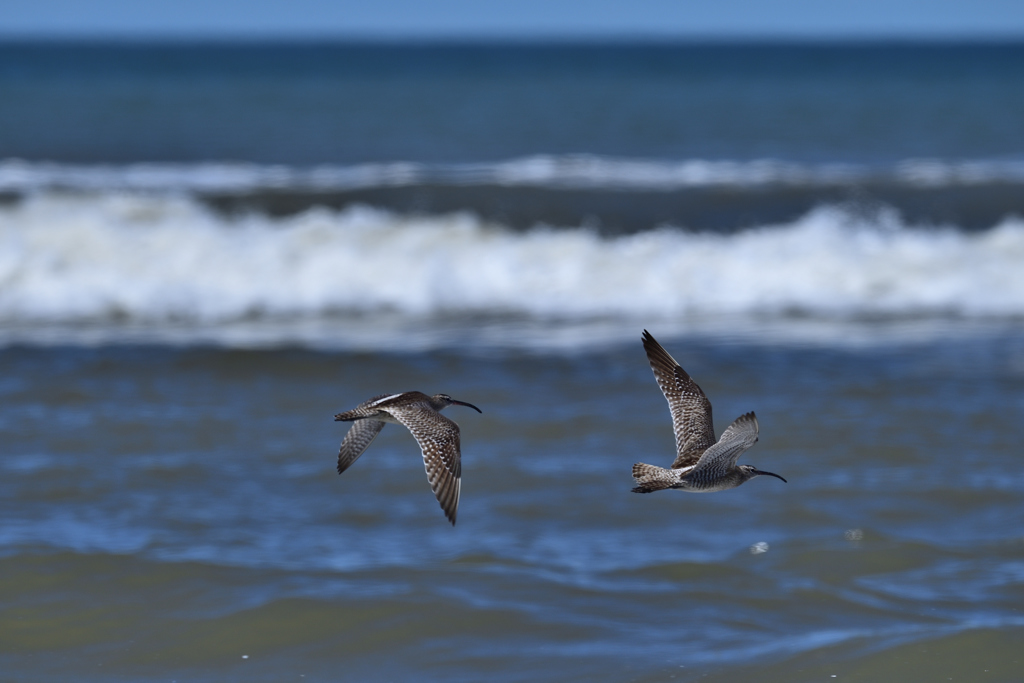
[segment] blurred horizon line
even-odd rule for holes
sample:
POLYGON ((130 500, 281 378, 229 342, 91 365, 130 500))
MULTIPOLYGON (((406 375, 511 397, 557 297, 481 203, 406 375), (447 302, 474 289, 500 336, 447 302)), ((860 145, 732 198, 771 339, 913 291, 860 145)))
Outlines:
POLYGON ((809 35, 802 33, 701 34, 669 35, 661 33, 581 34, 557 33, 538 35, 499 33, 485 35, 458 33, 428 35, 398 32, 364 33, 251 32, 243 33, 195 32, 117 32, 84 34, 69 32, 4 32, 0 28, 0 46, 34 44, 155 46, 205 45, 218 46, 269 44, 282 46, 339 45, 397 47, 468 46, 552 47, 557 46, 631 47, 772 46, 840 47, 917 46, 1016 46, 1024 44, 1024 32, 983 32, 927 34, 901 33, 884 34, 844 33, 809 35))

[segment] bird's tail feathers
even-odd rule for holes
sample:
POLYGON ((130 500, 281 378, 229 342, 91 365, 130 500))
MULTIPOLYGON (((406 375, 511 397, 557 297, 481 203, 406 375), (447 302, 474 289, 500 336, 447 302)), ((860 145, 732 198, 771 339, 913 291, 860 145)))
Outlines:
POLYGON ((632 472, 633 477, 638 485, 632 489, 632 492, 641 493, 649 493, 671 487, 678 480, 671 471, 660 467, 643 463, 637 463, 633 465, 632 472))

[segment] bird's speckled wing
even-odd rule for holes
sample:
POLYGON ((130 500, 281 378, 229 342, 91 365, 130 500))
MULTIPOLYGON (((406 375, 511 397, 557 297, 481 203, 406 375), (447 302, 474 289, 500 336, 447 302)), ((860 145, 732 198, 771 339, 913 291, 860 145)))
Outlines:
POLYGON ((337 470, 339 474, 343 473, 366 449, 386 424, 381 421, 370 419, 355 420, 342 442, 338 455, 337 470))
POLYGON ((643 334, 643 344, 656 379, 670 407, 677 447, 677 456, 671 467, 676 469, 696 464, 704 452, 715 444, 711 403, 696 383, 665 349, 645 330, 643 334))
POLYGON ((421 448, 428 480, 435 496, 449 521, 454 525, 456 521, 461 485, 460 431, 456 423, 432 409, 429 405, 415 403, 399 407, 388 408, 391 415, 409 429, 421 448))
POLYGON ((713 478, 725 475, 735 467, 738 457, 758 441, 759 426, 754 412, 749 412, 736 419, 723 433, 719 441, 706 451, 700 458, 690 475, 699 478, 713 478))

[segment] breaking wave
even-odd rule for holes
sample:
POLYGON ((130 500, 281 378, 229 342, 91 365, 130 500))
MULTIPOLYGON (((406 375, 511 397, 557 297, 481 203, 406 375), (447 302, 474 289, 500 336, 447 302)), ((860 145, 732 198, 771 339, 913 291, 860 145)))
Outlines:
POLYGON ((826 205, 789 224, 765 226, 733 234, 695 233, 669 227, 618 237, 603 237, 582 228, 538 227, 525 232, 509 230, 466 213, 416 218, 359 206, 337 211, 316 208, 291 217, 223 216, 191 198, 108 193, 80 196, 41 193, 0 209, 0 326, 113 322, 223 324, 247 320, 320 319, 349 315, 516 317, 529 320, 641 319, 680 320, 727 316, 801 316, 821 319, 938 316, 1015 318, 1024 314, 1024 220, 1009 218, 981 233, 903 225, 892 211, 864 216, 826 205))
POLYGON ((718 186, 753 187, 771 185, 810 187, 872 182, 922 188, 1001 183, 1024 183, 1024 160, 968 160, 912 159, 881 167, 844 163, 807 164, 769 159, 745 161, 624 159, 582 155, 541 155, 490 163, 438 164, 398 162, 319 166, 310 168, 244 163, 141 163, 122 165, 82 165, 9 159, 0 161, 0 191, 24 193, 52 189, 91 190, 148 190, 198 192, 257 192, 269 190, 336 191, 424 184, 526 186, 565 189, 599 189, 659 191, 718 186))

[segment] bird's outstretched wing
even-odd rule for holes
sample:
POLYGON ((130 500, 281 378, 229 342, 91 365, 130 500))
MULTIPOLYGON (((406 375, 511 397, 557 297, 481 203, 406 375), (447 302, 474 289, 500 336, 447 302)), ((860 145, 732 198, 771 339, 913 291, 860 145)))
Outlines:
POLYGON ((448 520, 454 525, 456 521, 461 485, 460 431, 458 425, 453 421, 435 411, 427 405, 410 404, 402 407, 394 407, 389 409, 390 414, 408 428, 421 447, 426 473, 431 487, 448 520))
POLYGON ((735 467, 738 457, 758 441, 759 426, 754 412, 749 412, 736 419, 723 433, 719 441, 705 451, 692 471, 690 476, 697 478, 715 478, 724 476, 735 467))
POLYGON ((645 350, 656 379, 670 407, 677 447, 677 456, 671 467, 675 469, 695 465, 704 453, 715 444, 711 403, 698 385, 663 347, 645 330, 642 337, 645 350))
POLYGON ((337 470, 339 474, 343 473, 367 448, 384 426, 385 422, 369 419, 361 419, 355 421, 342 441, 338 455, 337 470))

